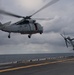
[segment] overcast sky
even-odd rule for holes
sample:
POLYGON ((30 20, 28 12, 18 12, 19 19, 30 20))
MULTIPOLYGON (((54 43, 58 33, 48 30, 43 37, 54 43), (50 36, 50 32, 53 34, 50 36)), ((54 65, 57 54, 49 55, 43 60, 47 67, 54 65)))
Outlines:
MULTIPOLYGON (((64 41, 64 40, 60 35, 60 33, 66 32, 65 33, 67 37, 68 35, 72 37, 74 37, 74 0, 59 0, 58 2, 51 6, 45 9, 33 16, 33 18, 37 17, 46 18, 53 18, 52 20, 46 21, 36 21, 38 22, 42 25, 44 29, 44 33, 42 35, 38 34, 36 34, 32 35, 31 39, 28 38, 28 35, 14 34, 12 32, 11 37, 12 38, 8 39, 8 33, 0 31, 0 54, 19 54, 23 53, 21 54, 36 53, 62 53, 73 52, 72 49, 72 47, 66 48, 64 41)), ((2 9, 22 16, 27 16, 32 14, 39 9, 44 5, 50 1, 52 0, 0 0, 0 9, 2 9)), ((12 21, 12 23, 17 21, 20 20, 20 19, 13 17, 6 16, 0 15, 0 21, 3 23, 10 21, 12 21)))

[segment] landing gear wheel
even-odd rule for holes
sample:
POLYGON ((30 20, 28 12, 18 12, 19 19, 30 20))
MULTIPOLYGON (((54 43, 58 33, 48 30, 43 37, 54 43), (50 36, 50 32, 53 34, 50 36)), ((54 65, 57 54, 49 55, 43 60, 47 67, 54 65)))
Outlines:
POLYGON ((39 33, 42 34, 42 32, 39 33))
POLYGON ((9 34, 8 37, 9 38, 10 38, 9 34))
POLYGON ((10 38, 10 34, 9 32, 8 38, 10 38))
POLYGON ((31 38, 31 35, 28 35, 28 38, 31 38))

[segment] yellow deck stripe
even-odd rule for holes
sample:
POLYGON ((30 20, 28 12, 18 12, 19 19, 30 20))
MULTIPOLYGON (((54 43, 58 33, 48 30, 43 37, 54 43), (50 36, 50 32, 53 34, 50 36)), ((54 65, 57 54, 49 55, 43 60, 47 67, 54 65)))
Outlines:
POLYGON ((45 63, 37 64, 25 66, 13 68, 8 69, 0 70, 0 74, 2 72, 6 72, 16 70, 28 68, 40 66, 51 64, 60 63, 58 62, 63 62, 71 60, 74 60, 74 59, 68 59, 66 60, 62 60, 53 62, 49 62, 45 63))

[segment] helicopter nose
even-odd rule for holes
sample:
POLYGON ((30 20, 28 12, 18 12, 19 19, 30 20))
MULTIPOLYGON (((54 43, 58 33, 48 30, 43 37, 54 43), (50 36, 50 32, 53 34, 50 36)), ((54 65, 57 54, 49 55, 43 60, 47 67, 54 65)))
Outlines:
POLYGON ((43 32, 43 27, 41 26, 42 34, 43 32))
POLYGON ((41 29, 43 33, 43 27, 41 25, 41 29))

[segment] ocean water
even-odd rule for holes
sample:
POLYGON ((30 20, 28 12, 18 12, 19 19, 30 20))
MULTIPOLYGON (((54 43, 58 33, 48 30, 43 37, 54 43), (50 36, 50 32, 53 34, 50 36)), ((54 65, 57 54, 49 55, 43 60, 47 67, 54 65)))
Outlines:
POLYGON ((17 54, 5 55, 0 55, 0 63, 12 62, 16 61, 29 60, 35 59, 48 58, 56 57, 65 56, 74 56, 74 53, 52 53, 48 54, 17 54))

